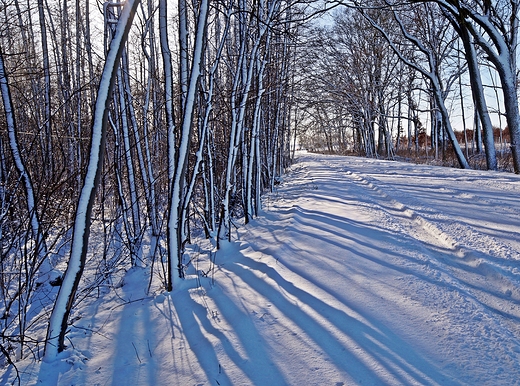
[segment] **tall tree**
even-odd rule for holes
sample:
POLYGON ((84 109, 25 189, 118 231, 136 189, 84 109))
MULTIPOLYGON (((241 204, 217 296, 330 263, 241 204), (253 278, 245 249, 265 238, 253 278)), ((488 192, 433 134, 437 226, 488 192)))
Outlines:
POLYGON ((50 66, 48 45, 47 38, 47 27, 45 21, 45 9, 43 0, 38 0, 38 11, 41 35, 41 40, 43 61, 44 83, 44 117, 43 115, 45 129, 44 156, 44 161, 46 165, 45 171, 49 178, 53 173, 53 150, 52 143, 51 120, 51 85, 50 66))
POLYGON ((205 44, 204 39, 209 9, 209 0, 202 0, 200 4, 191 67, 189 73, 188 86, 185 98, 180 125, 180 134, 178 150, 175 155, 173 177, 171 183, 167 226, 169 267, 168 274, 168 290, 171 291, 174 287, 174 281, 184 278, 184 271, 182 261, 183 226, 182 222, 185 194, 184 190, 188 163, 189 150, 193 127, 193 123, 197 93, 205 44))
MULTIPOLYGON (((382 35, 386 39, 390 46, 402 61, 406 64, 422 74, 430 82, 433 96, 442 120, 442 124, 447 133, 449 139, 459 163, 460 167, 465 169, 470 167, 461 149, 451 124, 449 114, 445 104, 446 91, 450 89, 450 85, 458 78, 459 74, 453 75, 447 79, 443 79, 440 72, 440 58, 436 55, 441 52, 428 47, 419 36, 412 35, 407 26, 412 24, 405 25, 401 17, 403 14, 397 9, 392 10, 394 17, 403 36, 410 43, 423 55, 428 67, 423 67, 420 63, 410 60, 402 51, 386 30, 380 26, 377 22, 366 13, 363 8, 359 8, 371 23, 382 35)), ((431 22, 436 18, 439 13, 425 5, 425 13, 421 14, 431 22)), ((431 31, 435 23, 429 23, 428 26, 431 32, 430 37, 437 37, 440 32, 445 31, 447 26, 431 31)), ((446 44, 450 46, 454 43, 449 38, 446 44)), ((413 14, 408 9, 404 12, 408 15, 413 14)), ((416 21, 421 19, 413 18, 416 21)), ((417 7, 412 9, 417 11, 417 7)))
POLYGON ((8 78, 6 73, 3 55, 3 49, 0 45, 0 88, 6 120, 9 139, 9 144, 14 163, 24 187, 26 196, 27 208, 33 235, 36 246, 36 255, 43 258, 47 252, 45 242, 41 228, 40 221, 36 204, 36 199, 33 185, 30 174, 25 165, 20 148, 17 136, 17 129, 15 116, 8 78))
POLYGON ((464 53, 466 59, 470 81, 470 85, 475 106, 484 134, 484 139, 487 167, 490 170, 497 170, 497 163, 492 123, 489 114, 485 98, 484 89, 477 57, 477 53, 465 20, 455 21, 449 13, 447 16, 458 33, 463 43, 464 53))
MULTIPOLYGON (((253 75, 256 67, 255 65, 260 54, 260 45, 266 34, 272 26, 274 16, 277 11, 280 4, 277 0, 270 2, 260 3, 257 9, 258 15, 250 14, 251 19, 256 16, 260 22, 252 43, 251 51, 247 53, 248 41, 247 37, 250 32, 246 29, 251 25, 251 21, 246 24, 241 32, 239 54, 236 71, 234 76, 230 102, 232 118, 229 139, 229 146, 225 179, 225 189, 222 206, 222 216, 221 220, 222 226, 219 233, 219 239, 226 239, 230 240, 231 236, 230 232, 231 220, 230 208, 232 191, 236 188, 237 181, 236 170, 236 164, 242 145, 242 138, 245 122, 246 108, 248 104, 249 94, 253 81, 253 75)), ((241 1, 244 12, 244 18, 246 14, 245 2, 241 1)))
POLYGON ((475 42, 480 46, 487 56, 488 60, 493 64, 501 80, 506 119, 511 137, 511 149, 513 157, 513 164, 515 173, 520 174, 520 112, 518 104, 517 79, 517 51, 519 27, 519 17, 520 1, 516 0, 495 2, 487 1, 480 2, 467 0, 433 0, 439 5, 454 16, 473 37, 475 42))
POLYGON ((64 339, 67 329, 68 319, 85 265, 90 231, 91 215, 96 193, 99 183, 103 162, 108 120, 109 106, 117 75, 118 66, 138 4, 140 0, 127 0, 120 15, 115 35, 110 44, 102 74, 97 96, 93 120, 89 162, 86 174, 76 210, 70 258, 49 322, 45 351, 44 360, 51 363, 56 357, 57 353, 65 349, 64 339))

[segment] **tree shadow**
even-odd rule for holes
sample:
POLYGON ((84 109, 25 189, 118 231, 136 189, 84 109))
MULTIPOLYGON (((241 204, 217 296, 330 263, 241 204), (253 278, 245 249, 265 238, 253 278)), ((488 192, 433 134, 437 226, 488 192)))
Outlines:
MULTIPOLYGON (((200 287, 189 290, 183 289, 175 291, 168 295, 161 307, 163 316, 169 320, 172 332, 178 330, 176 338, 184 341, 198 363, 194 364, 186 363, 190 356, 184 357, 184 362, 174 366, 172 370, 188 376, 185 371, 192 371, 192 379, 196 378, 198 373, 203 372, 207 382, 220 385, 235 385, 234 378, 247 379, 248 384, 261 385, 267 384, 274 385, 286 385, 283 375, 272 360, 261 335, 256 330, 249 317, 217 287, 210 287, 208 295, 205 288, 200 287), (198 297, 206 297, 211 299, 218 311, 210 310, 208 306, 195 300, 198 297), (228 322, 232 331, 219 327, 220 322, 228 322)), ((172 357, 183 355, 177 350, 173 350, 172 357)))
MULTIPOLYGON (((291 213, 293 224, 282 228, 275 225, 269 225, 273 230, 269 235, 276 238, 277 233, 289 234, 293 232, 312 239, 320 235, 330 235, 326 243, 341 249, 347 254, 354 254, 362 258, 406 275, 412 275, 433 285, 442 286, 454 291, 461 291, 490 311, 505 316, 520 323, 520 316, 513 313, 513 307, 497 307, 505 301, 514 305, 520 305, 520 301, 499 288, 483 287, 488 276, 499 275, 503 278, 517 279, 503 267, 514 266, 513 262, 496 259, 488 255, 467 249, 464 253, 470 257, 455 257, 457 250, 413 238, 411 236, 386 229, 381 226, 368 224, 321 211, 299 208, 293 208, 285 213, 291 213), (418 249, 415 254, 405 255, 394 252, 409 249, 411 245, 418 249), (404 266, 390 263, 391 258, 405 259, 408 263, 404 266), (422 269, 426 266, 436 271, 437 275, 426 275, 422 269), (376 247, 383 244, 396 246, 395 251, 376 247), (447 282, 442 280, 442 275, 452 277, 457 282, 447 282), (493 267, 485 265, 492 262, 493 267), (384 256, 383 260, 375 256, 384 256), (483 293, 485 297, 478 295, 483 293)), ((284 239, 278 239, 279 248, 289 248, 284 239)), ((277 254, 272 248, 262 250, 270 254, 277 254)), ((512 281, 506 284, 514 289, 518 286, 512 281)))
POLYGON ((359 309, 354 309, 353 305, 343 301, 343 306, 353 311, 352 315, 330 305, 286 280, 273 268, 264 263, 252 259, 243 254, 234 264, 226 264, 225 270, 230 273, 229 277, 238 277, 260 296, 264 297, 297 326, 327 354, 337 369, 353 377, 356 381, 371 384, 384 384, 389 381, 388 374, 399 384, 409 384, 411 381, 426 385, 449 380, 451 384, 457 384, 450 376, 442 372, 406 342, 377 320, 372 320, 359 309), (305 311, 303 307, 294 303, 304 304, 331 323, 332 327, 325 326, 314 316, 305 311), (275 283, 278 288, 266 284, 266 280, 259 273, 264 274, 275 283), (355 341, 356 350, 351 346, 344 343, 348 341, 355 341), (369 320, 369 324, 354 315, 362 315, 362 319, 369 320), (381 367, 384 374, 379 376, 381 367), (337 339, 340 332, 341 340, 337 339), (292 297, 298 302, 292 302, 292 297), (363 352, 361 358, 359 349, 363 352))
POLYGON ((115 346, 113 355, 111 385, 130 384, 128 383, 151 385, 156 385, 158 381, 156 369, 157 365, 157 359, 152 353, 157 344, 157 338, 155 332, 156 321, 153 321, 150 313, 152 298, 147 298, 135 301, 131 297, 140 292, 145 293, 146 279, 145 270, 138 268, 132 268, 125 277, 125 281, 129 281, 122 288, 122 296, 128 303, 121 306, 123 311, 118 315, 119 329, 114 330, 114 342, 115 346), (142 291, 138 292, 134 289, 142 287, 142 291), (127 355, 131 352, 135 355, 127 355))

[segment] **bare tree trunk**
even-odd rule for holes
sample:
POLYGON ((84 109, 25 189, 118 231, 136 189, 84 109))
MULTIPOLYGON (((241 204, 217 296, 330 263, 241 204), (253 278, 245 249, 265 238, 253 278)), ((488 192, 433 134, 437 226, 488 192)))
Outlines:
POLYGON ((26 195, 27 203, 27 208, 31 222, 32 231, 38 247, 38 256, 42 257, 47 253, 46 248, 45 241, 40 229, 40 222, 36 205, 36 199, 34 194, 34 190, 30 175, 22 158, 18 143, 16 121, 10 93, 10 89, 3 58, 3 52, 0 46, 0 90, 2 97, 4 110, 6 117, 7 127, 9 138, 9 143, 13 159, 17 170, 23 183, 26 195))
POLYGON ((169 264, 168 279, 168 291, 172 290, 176 280, 184 278, 184 271, 182 262, 183 248, 182 244, 183 224, 182 224, 184 201, 184 188, 193 123, 193 118, 195 107, 199 78, 201 74, 201 62, 203 57, 204 45, 204 38, 209 8, 209 0, 203 0, 200 5, 193 57, 185 103, 180 130, 180 136, 179 149, 176 160, 169 203, 169 209, 167 227, 169 264))
MULTIPOLYGON (((259 139, 260 131, 261 107, 262 97, 265 91, 263 82, 264 72, 267 62, 266 58, 257 58, 258 78, 257 93, 253 115, 249 152, 249 161, 247 167, 245 188, 246 190, 246 216, 245 221, 247 224, 249 220, 248 216, 258 215, 259 205, 257 201, 257 196, 255 196, 255 207, 253 207, 253 178, 254 174, 257 182, 259 178, 259 173, 253 174, 260 169, 261 161, 259 157, 259 139)), ((269 49, 270 35, 267 35, 266 48, 269 49)), ((256 187, 258 190, 258 183, 256 187)))
POLYGON ((25 319, 28 304, 22 305, 22 298, 28 299, 32 285, 28 284, 33 281, 37 274, 37 270, 40 270, 40 275, 47 274, 51 268, 47 258, 47 249, 45 239, 42 232, 36 204, 36 200, 33 186, 30 175, 23 160, 18 143, 16 121, 11 97, 10 88, 5 68, 3 56, 3 50, 0 46, 0 88, 6 120, 9 139, 9 144, 16 169, 22 182, 25 191, 28 216, 30 220, 32 234, 31 236, 34 241, 35 249, 33 253, 35 257, 30 261, 26 260, 25 269, 25 278, 24 283, 20 285, 18 292, 20 311, 19 315, 20 321, 20 337, 19 341, 20 345, 20 358, 22 353, 24 342, 25 319), (26 297, 21 296, 22 288, 25 287, 28 292, 26 297))
MULTIPOLYGON (((488 170, 497 170, 497 163, 495 146, 493 133, 493 129, 486 102, 484 92, 483 85, 479 68, 475 48, 471 41, 471 38, 467 27, 464 21, 458 23, 452 22, 455 25, 463 43, 465 56, 467 61, 470 79, 470 84, 474 103, 484 134, 484 141, 487 166, 488 170)), ((477 151, 481 152, 481 140, 480 129, 476 125, 475 130, 477 146, 477 151)))
POLYGON ((45 129, 44 156, 45 167, 44 170, 47 174, 48 178, 54 173, 53 160, 52 135, 51 128, 51 85, 50 68, 48 48, 47 37, 47 29, 45 21, 45 12, 43 0, 38 0, 38 7, 41 35, 41 39, 43 59, 44 85, 44 125, 45 129))
MULTIPOLYGON (((151 98, 153 101, 153 107, 157 105, 156 101, 157 87, 154 75, 158 70, 156 63, 155 47, 154 16, 153 1, 148 0, 148 12, 147 29, 150 52, 146 50, 144 38, 143 41, 143 51, 146 57, 148 65, 146 94, 143 106, 143 138, 142 145, 144 148, 144 155, 140 156, 140 160, 145 189, 145 193, 152 236, 150 244, 150 258, 154 261, 160 235, 159 214, 159 210, 157 206, 156 191, 156 181, 155 170, 152 158, 152 151, 150 150, 149 129, 148 117, 150 108, 151 98)), ((137 139, 137 129, 135 126, 134 131, 135 138, 139 151, 141 146, 137 139)))
MULTIPOLYGON (((134 166, 132 147, 130 141, 130 125, 132 126, 134 133, 137 129, 137 124, 132 104, 129 80, 124 78, 128 75, 128 70, 127 61, 125 60, 126 52, 124 51, 122 55, 121 65, 117 75, 120 114, 121 118, 122 137, 124 146, 124 156, 126 164, 126 169, 128 189, 130 194, 130 203, 129 207, 132 220, 131 228, 127 229, 127 233, 130 249, 130 253, 132 265, 136 265, 141 259, 141 227, 140 208, 137 190, 136 174, 134 166)), ((142 161, 142 155, 139 151, 139 146, 138 135, 133 134, 136 138, 136 147, 141 165, 145 162, 142 161)), ((125 198, 121 197, 122 201, 125 198)))
MULTIPOLYGON (((485 2, 481 14, 475 9, 467 7, 464 3, 452 0, 436 0, 435 2, 464 23, 463 27, 472 35, 475 41, 485 52, 489 61, 493 63, 501 80, 506 117, 511 137, 511 150, 513 158, 514 173, 520 174, 520 112, 518 103, 516 58, 517 52, 518 30, 519 19, 518 15, 520 3, 518 0, 512 0, 505 3, 510 6, 510 14, 502 19, 500 17, 492 18, 488 15, 489 9, 485 2)), ((506 13, 509 9, 505 8, 506 13)))
POLYGON ((442 117, 442 123, 445 130, 452 145, 460 167, 464 169, 470 168, 457 140, 449 119, 449 114, 444 102, 442 89, 438 72, 438 62, 431 50, 426 47, 418 38, 409 33, 399 17, 398 13, 394 9, 394 19, 398 22, 401 32, 405 38, 417 47, 417 49, 425 55, 429 68, 428 70, 413 62, 406 58, 385 30, 361 10, 367 19, 383 36, 390 45, 392 49, 402 61, 425 76, 431 83, 433 96, 442 117))
POLYGON ((102 169, 107 128, 109 107, 114 86, 117 75, 118 64, 121 57, 139 0, 127 0, 120 16, 115 35, 111 42, 102 75, 97 97, 92 129, 91 149, 87 171, 79 200, 74 223, 73 235, 70 259, 50 318, 44 357, 45 362, 51 362, 55 359, 57 354, 65 349, 64 341, 68 323, 68 319, 85 265, 90 230, 91 214, 102 169))
POLYGON ((186 0, 178 0, 179 24, 179 80, 181 92, 180 97, 181 97, 180 101, 181 111, 184 110, 187 96, 189 75, 188 42, 188 24, 187 5, 186 0))
POLYGON ((268 29, 273 14, 276 8, 277 1, 268 4, 267 14, 263 23, 259 25, 259 30, 250 53, 246 55, 246 41, 242 38, 238 64, 233 85, 231 100, 232 121, 229 142, 228 160, 226 168, 225 192, 223 202, 223 217, 222 221, 224 225, 219 233, 219 238, 225 238, 229 240, 231 236, 230 231, 231 220, 230 211, 230 203, 232 190, 236 187, 236 181, 234 177, 235 171, 235 165, 240 147, 244 123, 244 119, 249 93, 251 87, 255 60, 257 56, 261 41, 268 29), (242 92, 238 91, 240 80, 242 77, 242 92), (236 104, 237 98, 239 102, 238 107, 236 104), (246 62, 246 56, 250 57, 246 62))

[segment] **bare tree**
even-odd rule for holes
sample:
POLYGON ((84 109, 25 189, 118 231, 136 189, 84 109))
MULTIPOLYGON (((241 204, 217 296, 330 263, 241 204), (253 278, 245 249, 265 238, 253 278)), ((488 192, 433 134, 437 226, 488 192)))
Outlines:
MULTIPOLYGON (((497 170, 497 163, 494 138, 493 133, 493 129, 486 102, 484 93, 484 89, 479 67, 476 49, 474 43, 464 20, 455 20, 451 14, 446 14, 447 18, 449 19, 459 35, 464 47, 464 54, 466 59, 474 104, 476 109, 476 113, 480 119, 484 134, 484 139, 487 167, 490 170, 497 170)), ((480 147, 479 134, 477 134, 477 149, 480 147)), ((479 132, 478 127, 476 132, 479 132)))
POLYGON ((45 21, 45 9, 43 0, 38 0, 38 11, 41 34, 41 38, 43 61, 44 83, 44 113, 43 120, 44 118, 45 135, 44 137, 46 142, 44 146, 45 152, 44 162, 45 162, 48 168, 45 168, 48 177, 53 174, 53 153, 51 129, 51 86, 50 67, 48 47, 47 36, 47 27, 45 21))
MULTIPOLYGON (((232 192, 237 183, 235 166, 242 143, 242 137, 244 128, 246 111, 249 95, 253 80, 253 73, 257 59, 260 54, 260 46, 265 34, 267 33, 273 21, 273 17, 277 11, 280 5, 278 1, 274 1, 259 4, 257 17, 262 21, 253 39, 251 51, 247 52, 248 41, 247 36, 248 32, 247 27, 243 29, 242 35, 240 37, 240 46, 237 67, 234 78, 231 96, 230 100, 232 117, 231 127, 229 139, 229 146, 225 182, 225 191, 223 199, 221 225, 218 238, 231 240, 230 229, 231 225, 230 204, 232 192)), ((251 24, 242 19, 246 26, 251 24)), ((244 3, 243 14, 245 15, 246 8, 244 3)), ((255 16, 251 12, 251 17, 255 16)))
MULTIPOLYGON (((402 61, 406 64, 422 74, 430 83, 433 96, 441 118, 442 124, 446 131, 461 168, 470 168, 470 167, 461 149, 451 124, 449 114, 445 104, 445 98, 451 84, 458 78, 459 74, 454 74, 444 79, 441 75, 440 59, 438 55, 441 51, 430 48, 426 44, 430 40, 422 41, 419 35, 413 35, 407 27, 413 23, 405 24, 402 19, 403 14, 396 8, 392 9, 394 17, 404 38, 418 50, 423 56, 429 68, 425 68, 420 64, 407 58, 405 53, 401 50, 386 30, 382 27, 361 8, 359 8, 371 23, 382 35, 386 39, 390 46, 402 61)), ((425 5, 425 12, 420 14, 432 21, 438 14, 433 9, 429 8, 425 5)), ((431 38, 438 38, 440 31, 446 32, 447 25, 442 27, 431 32, 431 38)), ((414 17, 414 15, 407 7, 406 15, 411 15, 414 21, 421 20, 414 17)), ((448 37, 446 45, 451 46, 453 43, 453 39, 448 37)), ((428 23, 429 30, 433 29, 436 23, 428 23)), ((418 10, 415 7, 411 10, 418 10)))
POLYGON ((68 319, 85 264, 90 230, 91 214, 97 188, 99 184, 104 155, 104 150, 108 121, 109 106, 117 75, 118 66, 139 0, 128 0, 120 15, 115 35, 111 42, 105 63, 97 96, 92 127, 91 149, 88 168, 78 203, 74 225, 71 253, 67 269, 50 318, 45 349, 44 360, 49 362, 55 360, 57 353, 65 349, 64 339, 67 329, 68 319))
POLYGON ((453 15, 456 20, 471 34, 474 40, 486 54, 488 59, 494 66, 501 80, 506 119, 511 135, 511 149, 513 157, 513 164, 515 173, 520 173, 520 113, 518 103, 517 80, 517 54, 519 18, 518 14, 520 5, 519 0, 512 0, 508 2, 494 2, 486 1, 482 2, 450 0, 435 0, 434 2, 453 15))
MULTIPOLYGON (((202 0, 200 4, 194 48, 191 67, 189 70, 188 86, 184 102, 180 126, 180 134, 178 151, 175 155, 172 185, 170 193, 168 219, 167 224, 169 267, 168 276, 168 290, 171 291, 174 287, 174 280, 184 278, 184 273, 182 261, 183 225, 182 223, 185 194, 184 190, 188 163, 188 157, 193 127, 193 121, 197 94, 202 61, 204 50, 204 38, 209 8, 209 0, 202 0)), ((185 23, 181 20, 181 24, 185 23)))

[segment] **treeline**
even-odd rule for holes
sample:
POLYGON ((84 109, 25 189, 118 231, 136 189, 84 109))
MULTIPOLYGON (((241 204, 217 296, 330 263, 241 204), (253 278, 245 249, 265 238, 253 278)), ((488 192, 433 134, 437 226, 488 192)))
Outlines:
POLYGON ((302 146, 312 150, 393 158, 397 156, 417 157, 426 155, 439 161, 453 159, 455 165, 463 168, 478 167, 494 170, 498 168, 520 173, 520 126, 517 89, 518 1, 474 1, 470 0, 398 1, 389 0, 359 1, 341 0, 331 22, 308 30, 305 55, 300 62, 310 71, 302 82, 299 115, 302 146), (499 120, 493 123, 501 127, 492 127, 491 114, 499 120))
POLYGON ((183 259, 185 248, 193 236, 211 238, 215 245, 231 238, 232 218, 243 218, 246 223, 260 212, 260 193, 270 190, 290 161, 292 129, 296 28, 304 16, 302 5, 280 0, 210 0, 169 2, 157 0, 104 3, 103 9, 92 9, 91 2, 21 2, 13 0, 0 5, 0 80, 3 112, 0 117, 0 270, 1 346, 4 358, 20 358, 30 353, 39 358, 46 343, 46 358, 52 360, 63 347, 70 314, 78 302, 101 285, 119 267, 162 265, 164 290, 172 291, 183 277, 188 263, 183 259), (35 338, 35 330, 48 320, 56 297, 47 339, 35 338), (86 263, 93 268, 94 277, 82 278, 86 263), (97 245, 88 247, 93 234, 97 245))

